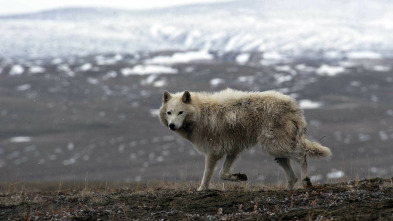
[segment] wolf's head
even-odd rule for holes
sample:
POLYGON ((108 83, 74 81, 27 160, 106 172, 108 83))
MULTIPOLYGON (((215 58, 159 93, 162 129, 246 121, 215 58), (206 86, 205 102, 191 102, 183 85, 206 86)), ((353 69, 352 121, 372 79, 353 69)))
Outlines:
POLYGON ((159 115, 161 122, 172 130, 178 130, 182 129, 187 130, 190 125, 195 121, 196 113, 195 107, 192 105, 192 101, 190 92, 186 91, 183 93, 171 94, 166 90, 163 95, 163 101, 162 105, 160 109, 160 115, 159 115))

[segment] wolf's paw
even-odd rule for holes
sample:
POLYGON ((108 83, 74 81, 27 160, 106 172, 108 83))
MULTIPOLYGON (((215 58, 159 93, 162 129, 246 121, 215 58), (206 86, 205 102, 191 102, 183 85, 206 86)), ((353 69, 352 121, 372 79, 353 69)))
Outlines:
POLYGON ((201 186, 196 190, 200 192, 202 191, 206 191, 209 189, 207 187, 201 186))
POLYGON ((240 181, 245 181, 247 180, 247 176, 244 174, 238 173, 236 174, 222 174, 220 175, 221 179, 229 181, 237 182, 240 181))
POLYGON ((304 187, 311 187, 312 185, 312 184, 309 177, 305 177, 307 178, 304 178, 302 182, 304 187))
POLYGON ((245 174, 238 173, 236 174, 232 174, 232 176, 234 176, 238 179, 236 180, 243 181, 247 181, 248 179, 247 180, 247 175, 245 174))

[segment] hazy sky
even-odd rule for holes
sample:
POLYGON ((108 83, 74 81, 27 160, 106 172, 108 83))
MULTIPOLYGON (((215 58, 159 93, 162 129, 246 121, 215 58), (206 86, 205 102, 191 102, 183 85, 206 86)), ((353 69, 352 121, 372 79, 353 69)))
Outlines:
POLYGON ((39 11, 43 10, 63 7, 84 6, 107 7, 127 9, 144 9, 166 7, 181 5, 200 3, 212 2, 229 1, 227 0, 0 0, 0 15, 12 14, 39 11))

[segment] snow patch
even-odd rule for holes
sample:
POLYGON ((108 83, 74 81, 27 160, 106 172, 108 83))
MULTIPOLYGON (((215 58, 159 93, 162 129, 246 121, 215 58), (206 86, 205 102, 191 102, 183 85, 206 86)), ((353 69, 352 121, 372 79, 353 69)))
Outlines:
POLYGON ((351 81, 350 84, 352 87, 357 87, 361 86, 361 82, 359 81, 351 81))
POLYGON ((169 67, 158 65, 137 65, 132 68, 123 68, 121 71, 121 72, 123 76, 135 75, 139 75, 158 74, 175 74, 179 72, 176 69, 169 67))
POLYGON ((50 62, 53 64, 54 64, 58 65, 62 63, 64 61, 60 58, 55 58, 50 62))
POLYGON ((245 54, 241 54, 236 57, 236 62, 238 62, 240 64, 244 64, 248 62, 250 58, 250 54, 244 53, 245 54))
POLYGON ((284 66, 277 66, 273 68, 277 71, 285 72, 289 72, 293 70, 290 66, 286 65, 282 65, 284 66))
POLYGON ((310 180, 313 182, 319 181, 323 179, 323 175, 316 174, 318 175, 314 175, 310 177, 310 180))
POLYGON ((225 81, 223 79, 219 78, 213 78, 215 79, 211 79, 209 83, 210 83, 211 86, 216 87, 219 85, 224 83, 225 81))
POLYGON ((166 85, 166 80, 162 79, 161 80, 155 81, 153 84, 154 87, 162 87, 166 85))
POLYGON ((191 30, 187 36, 187 40, 186 38, 185 45, 187 46, 191 46, 195 41, 196 40, 203 35, 202 34, 200 31, 196 30, 192 30, 192 32, 191 30))
POLYGON ((159 109, 150 109, 150 113, 152 117, 156 117, 159 116, 159 109))
POLYGON ((322 65, 321 67, 316 70, 317 74, 321 75, 322 76, 336 76, 336 75, 345 71, 345 68, 340 66, 336 66, 322 65))
POLYGON ((73 143, 71 142, 67 144, 67 149, 70 151, 72 151, 74 148, 75 147, 73 143))
POLYGON ((375 65, 377 66, 372 67, 372 70, 380 72, 387 72, 391 70, 391 67, 387 66, 379 65, 375 65))
POLYGON ((280 60, 284 58, 285 57, 281 54, 277 52, 273 51, 269 52, 265 52, 263 55, 263 58, 267 60, 280 60))
POLYGON ((97 65, 113 65, 117 63, 119 61, 123 59, 123 56, 119 54, 116 55, 112 57, 104 57, 103 55, 99 55, 95 57, 95 62, 96 60, 97 65))
POLYGON ((157 162, 163 162, 164 161, 164 157, 162 156, 158 156, 156 159, 157 162))
POLYGON ((240 82, 243 83, 252 84, 255 78, 254 76, 240 76, 236 79, 240 82))
POLYGON ((292 69, 291 67, 287 65, 282 65, 284 66, 276 66, 275 69, 276 71, 281 72, 286 72, 292 74, 290 75, 295 75, 297 74, 296 70, 292 69))
POLYGON ((9 73, 9 75, 13 76, 15 75, 19 75, 23 74, 25 70, 24 69, 21 65, 13 65, 10 70, 9 73))
POLYGON ((306 66, 305 64, 299 64, 295 66, 296 69, 300 71, 308 72, 312 72, 315 71, 315 68, 310 66, 306 66))
POLYGON ((292 80, 292 76, 290 75, 274 75, 274 77, 276 80, 278 84, 280 84, 287 81, 291 81, 292 80))
POLYGON ((97 85, 99 83, 98 79, 90 77, 88 77, 87 80, 88 83, 93 85, 97 85))
POLYGON ((71 158, 67 160, 65 160, 63 161, 63 165, 68 166, 68 165, 72 165, 76 163, 76 159, 75 158, 71 158))
POLYGON ((368 134, 360 133, 359 135, 358 133, 358 138, 360 142, 365 142, 370 140, 371 138, 372 137, 368 134))
POLYGON ((92 65, 91 63, 88 63, 84 64, 78 68, 82 71, 87 71, 91 70, 93 66, 92 65))
POLYGON ((300 108, 305 109, 314 109, 319 108, 323 105, 319 102, 315 102, 307 99, 303 99, 305 100, 300 100, 299 103, 300 108))
POLYGON ((375 52, 369 51, 352 51, 354 52, 349 52, 347 53, 347 57, 351 59, 380 59, 382 58, 381 54, 375 52))
POLYGON ((389 135, 384 131, 379 131, 379 133, 378 133, 381 140, 384 141, 389 139, 389 135))
POLYGON ((332 172, 328 173, 327 176, 328 179, 338 179, 344 177, 345 173, 344 172, 339 170, 333 169, 332 172))
POLYGON ((31 85, 29 84, 22 84, 24 85, 20 85, 15 89, 18 91, 25 91, 30 89, 31 87, 31 85))
POLYGON ((16 136, 18 137, 13 137, 9 139, 9 142, 14 143, 20 143, 29 142, 33 139, 31 137, 25 136, 16 136))
POLYGON ((117 77, 117 72, 112 70, 112 71, 107 72, 102 78, 104 80, 108 80, 108 79, 117 77))
POLYGON ((167 64, 184 63, 188 63, 194 61, 202 61, 211 60, 213 59, 213 55, 206 51, 192 51, 188 52, 182 52, 176 53, 171 56, 158 56, 154 58, 145 61, 147 65, 148 64, 167 64))
POLYGON ((45 68, 38 66, 33 66, 29 68, 29 73, 35 74, 38 73, 43 73, 45 72, 45 68))
POLYGON ((67 64, 61 64, 63 65, 59 65, 57 68, 57 70, 63 72, 67 74, 67 76, 72 77, 76 76, 75 75, 75 74, 67 64))
POLYGON ((141 84, 144 85, 150 85, 156 80, 157 76, 156 74, 151 74, 153 75, 148 76, 146 79, 141 81, 141 84))

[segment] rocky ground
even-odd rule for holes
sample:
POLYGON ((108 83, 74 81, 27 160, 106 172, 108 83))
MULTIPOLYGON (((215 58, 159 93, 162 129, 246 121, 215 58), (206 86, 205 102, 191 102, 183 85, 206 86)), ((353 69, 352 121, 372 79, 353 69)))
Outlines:
POLYGON ((201 192, 196 191, 197 184, 193 182, 168 182, 115 184, 111 183, 62 183, 42 184, 26 183, 2 184, 0 195, 0 220, 127 220, 289 220, 391 220, 393 216, 393 188, 392 179, 385 179, 375 178, 369 179, 320 185, 315 185, 309 188, 303 188, 299 187, 292 191, 285 190, 282 186, 260 186, 247 183, 215 183, 212 190, 201 192))

